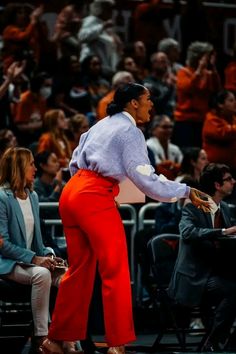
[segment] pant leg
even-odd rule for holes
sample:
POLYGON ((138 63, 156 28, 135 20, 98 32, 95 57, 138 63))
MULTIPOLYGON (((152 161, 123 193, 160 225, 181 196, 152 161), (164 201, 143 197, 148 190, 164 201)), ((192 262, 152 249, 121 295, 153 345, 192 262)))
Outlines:
POLYGON ((107 208, 103 197, 97 197, 96 200, 91 196, 90 198, 91 212, 86 213, 86 218, 81 218, 80 222, 81 228, 85 231, 98 262, 98 268, 102 282, 102 292, 106 338, 109 346, 116 346, 135 340, 132 309, 132 301, 129 269, 126 238, 121 218, 117 209, 113 201, 107 203, 107 208), (102 211, 100 205, 104 205, 102 211))
POLYGON ((32 267, 16 265, 13 270, 10 274, 6 275, 6 278, 22 284, 32 285, 31 298, 31 305, 33 317, 34 327, 34 332, 35 336, 46 336, 48 332, 49 312, 49 300, 51 284, 51 274, 49 270, 43 267, 37 267, 39 266, 32 267))
POLYGON ((219 342, 224 343, 230 334, 230 330, 232 326, 236 316, 236 285, 233 281, 216 276, 211 276, 208 280, 207 284, 206 291, 204 298, 204 302, 208 301, 207 302, 212 305, 216 306, 214 319, 213 320, 212 328, 210 332, 210 337, 213 342, 219 342))
POLYGON ((95 274, 96 266, 96 259, 94 256, 93 251, 89 243, 86 235, 81 231, 79 227, 64 227, 65 234, 67 242, 67 251, 68 255, 69 269, 63 277, 59 287, 49 332, 49 338, 57 340, 73 341, 77 340, 81 340, 86 338, 89 307, 92 295, 95 274))

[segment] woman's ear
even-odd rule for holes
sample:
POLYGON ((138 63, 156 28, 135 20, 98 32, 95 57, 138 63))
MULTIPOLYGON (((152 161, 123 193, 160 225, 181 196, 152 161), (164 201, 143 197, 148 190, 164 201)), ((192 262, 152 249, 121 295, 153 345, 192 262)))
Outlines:
POLYGON ((136 99, 132 99, 130 102, 131 104, 134 108, 138 108, 138 101, 136 99))

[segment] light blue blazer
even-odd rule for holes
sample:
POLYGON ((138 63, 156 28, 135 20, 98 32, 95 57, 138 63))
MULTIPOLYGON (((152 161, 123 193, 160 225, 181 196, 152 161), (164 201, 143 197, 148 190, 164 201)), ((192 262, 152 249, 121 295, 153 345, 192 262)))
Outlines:
POLYGON ((4 241, 3 246, 0 250, 0 275, 8 274, 12 271, 16 263, 30 264, 34 256, 44 256, 53 252, 51 248, 48 248, 43 245, 42 237, 40 228, 39 207, 37 193, 28 191, 34 218, 34 234, 31 249, 26 249, 26 234, 25 225, 22 212, 20 206, 11 189, 4 187, 0 187, 0 234, 3 238, 4 241))

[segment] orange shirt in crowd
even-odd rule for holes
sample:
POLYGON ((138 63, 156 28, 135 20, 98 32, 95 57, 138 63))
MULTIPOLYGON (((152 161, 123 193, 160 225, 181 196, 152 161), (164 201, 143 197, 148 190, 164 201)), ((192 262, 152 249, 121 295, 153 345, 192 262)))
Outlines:
POLYGON ((38 59, 40 50, 39 46, 37 30, 36 29, 36 25, 30 23, 25 29, 22 29, 14 25, 9 25, 4 29, 3 34, 3 40, 5 44, 6 48, 6 60, 8 56, 12 56, 21 49, 23 50, 25 47, 30 49, 33 50, 35 59, 38 59))
POLYGON ((21 94, 20 101, 16 104, 15 111, 15 115, 14 122, 17 123, 28 123, 29 121, 38 120, 42 120, 43 117, 47 109, 46 99, 41 96, 42 95, 37 95, 28 90, 28 91, 25 92, 21 94))
POLYGON ((54 152, 57 157, 60 164, 60 167, 68 167, 68 164, 72 154, 70 145, 69 141, 66 140, 68 139, 58 138, 55 137, 49 132, 42 134, 39 140, 37 151, 39 153, 46 150, 49 151, 54 152))
POLYGON ((114 96, 115 90, 113 90, 111 91, 99 101, 97 107, 96 112, 97 116, 97 120, 99 120, 107 116, 106 109, 107 109, 107 105, 112 101, 114 96))
POLYGON ((236 169, 236 115, 234 118, 232 124, 222 118, 218 116, 213 112, 208 112, 203 127, 202 135, 203 141, 203 149, 206 151, 209 162, 222 163, 226 164, 235 169, 236 169))
POLYGON ((226 66, 224 74, 225 74, 225 88, 228 90, 232 90, 230 91, 236 92, 236 60, 231 62, 226 66))
POLYGON ((206 114, 209 108, 208 105, 209 98, 212 93, 220 89, 220 79, 218 73, 211 71, 205 70, 202 75, 197 75, 194 69, 188 67, 184 67, 178 71, 177 76, 177 98, 176 107, 174 115, 176 121, 184 121, 203 122, 206 114))

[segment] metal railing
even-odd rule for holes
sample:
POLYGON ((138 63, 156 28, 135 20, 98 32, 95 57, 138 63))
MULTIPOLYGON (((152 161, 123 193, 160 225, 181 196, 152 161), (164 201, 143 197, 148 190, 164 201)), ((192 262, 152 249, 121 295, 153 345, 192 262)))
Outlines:
POLYGON ((147 225, 151 225, 152 227, 155 223, 155 218, 153 214, 152 217, 147 219, 145 219, 147 212, 151 211, 155 211, 156 208, 162 204, 159 202, 151 202, 142 206, 139 211, 138 216, 138 230, 142 230, 147 225))

